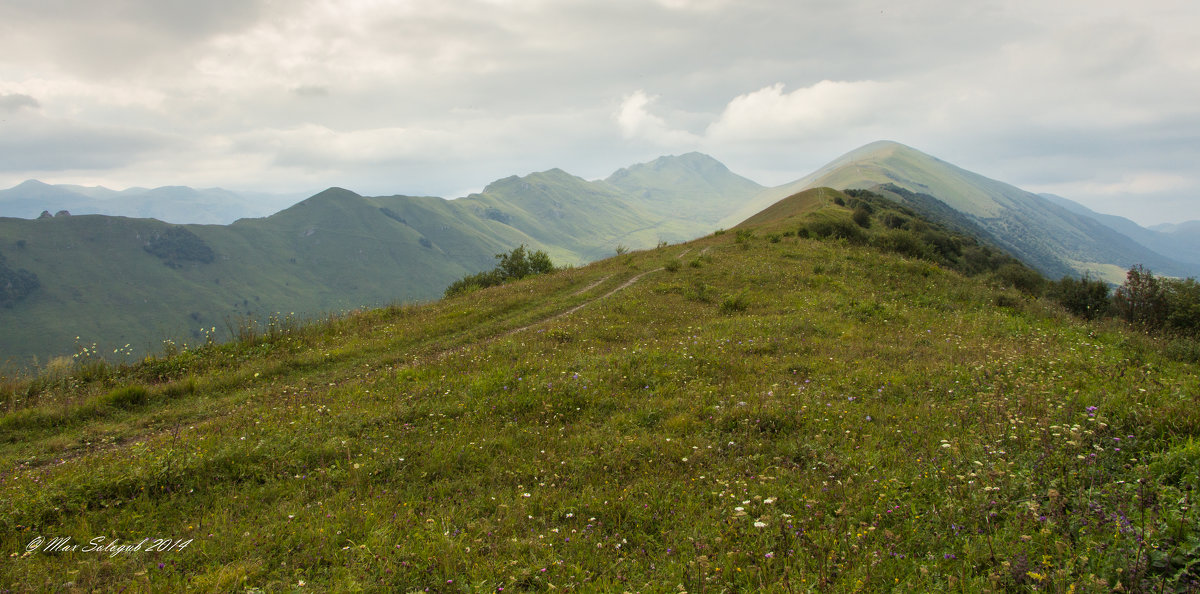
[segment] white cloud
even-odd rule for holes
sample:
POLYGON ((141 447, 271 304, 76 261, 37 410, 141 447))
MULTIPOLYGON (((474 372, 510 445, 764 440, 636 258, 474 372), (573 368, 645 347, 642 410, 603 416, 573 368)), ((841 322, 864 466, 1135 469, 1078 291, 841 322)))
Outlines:
POLYGON ((707 133, 711 141, 733 141, 738 142, 762 140, 799 139, 818 133, 823 136, 852 128, 868 126, 882 119, 895 118, 901 115, 891 111, 905 91, 898 84, 872 81, 839 81, 823 80, 813 85, 784 93, 785 84, 780 83, 734 98, 726 107, 718 120, 709 127, 707 133))
POLYGON ((616 120, 624 137, 633 140, 644 140, 663 147, 694 146, 700 138, 684 130, 672 129, 663 118, 650 112, 648 108, 657 100, 657 96, 649 96, 642 90, 638 90, 625 97, 616 115, 616 120))

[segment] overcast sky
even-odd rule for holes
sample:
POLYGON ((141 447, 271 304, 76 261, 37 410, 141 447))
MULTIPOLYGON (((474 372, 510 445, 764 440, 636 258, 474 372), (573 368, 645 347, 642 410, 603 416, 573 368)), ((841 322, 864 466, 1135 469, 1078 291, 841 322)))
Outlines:
POLYGON ((0 188, 29 179, 112 187, 174 185, 307 193, 338 185, 365 194, 465 195, 500 177, 559 167, 590 180, 665 154, 703 151, 764 186, 794 181, 849 150, 880 138, 898 141, 965 168, 1038 192, 1052 192, 1144 224, 1200 218, 1200 3, 1190 0, 818 0, 0 0, 0 188))

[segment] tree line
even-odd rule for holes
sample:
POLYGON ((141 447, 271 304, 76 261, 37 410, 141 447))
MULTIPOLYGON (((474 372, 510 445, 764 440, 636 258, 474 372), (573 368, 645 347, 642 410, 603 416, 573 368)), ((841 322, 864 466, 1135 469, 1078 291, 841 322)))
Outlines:
POLYGON ((1078 279, 1067 277, 1049 284, 1045 293, 1075 314, 1088 319, 1115 317, 1149 331, 1163 331, 1200 338, 1200 284, 1193 278, 1182 279, 1157 276, 1139 264, 1127 270, 1125 283, 1113 289, 1103 281, 1085 277, 1078 279))

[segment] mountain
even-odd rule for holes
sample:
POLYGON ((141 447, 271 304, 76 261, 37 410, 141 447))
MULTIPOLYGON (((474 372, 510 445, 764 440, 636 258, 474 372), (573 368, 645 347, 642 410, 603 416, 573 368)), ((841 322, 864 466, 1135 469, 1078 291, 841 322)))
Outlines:
POLYGON ((927 197, 933 197, 988 233, 998 245, 1051 278, 1067 275, 1088 274, 1117 283, 1123 282, 1125 270, 1138 263, 1162 274, 1178 276, 1200 275, 1200 265, 1190 264, 1154 251, 1092 218, 1067 209, 1043 197, 963 169, 899 143, 880 141, 863 146, 842 156, 796 182, 764 191, 732 215, 731 219, 802 189, 822 186, 869 189, 893 186, 927 197))
POLYGON ((297 201, 297 195, 258 193, 237 193, 218 188, 196 189, 184 186, 168 186, 149 189, 136 187, 118 191, 99 186, 91 187, 64 184, 51 185, 35 180, 29 180, 11 188, 0 191, 0 217, 34 218, 44 211, 54 213, 65 210, 73 214, 99 214, 140 218, 153 218, 176 224, 228 224, 238 219, 266 216, 297 201))
POLYGON ((695 152, 675 157, 662 157, 650 162, 618 170, 604 181, 639 199, 639 204, 659 216, 676 216, 714 226, 730 213, 732 207, 744 202, 764 190, 762 186, 748 179, 733 173, 723 164, 709 156, 695 152))
MULTIPOLYGON (((1200 407, 1196 407, 1196 342, 1145 335, 1116 322, 1087 323, 982 275, 972 277, 897 250, 918 246, 879 240, 944 229, 895 203, 861 217, 874 200, 817 188, 794 196, 737 228, 430 303, 360 311, 119 367, 96 364, 52 367, 41 379, 0 381, 0 551, 0 583, 15 591, 722 592, 1187 592, 1197 580, 1200 407), (815 238, 827 222, 872 234, 867 242, 815 238)), ((307 234, 306 208, 368 217, 360 196, 334 189, 289 213, 289 233, 307 234)), ((317 227, 307 241, 344 239, 332 227, 317 227)))
MULTIPOLYGON (((479 193, 455 200, 406 196, 366 197, 334 187, 265 218, 242 219, 227 225, 173 225, 153 219, 84 215, 33 220, 0 217, 0 255, 6 257, 8 274, 23 288, 0 306, 0 360, 20 365, 72 353, 96 343, 108 353, 118 350, 130 357, 158 351, 165 340, 197 344, 213 333, 227 340, 243 325, 278 314, 306 317, 367 306, 434 299, 454 280, 492 267, 495 256, 523 244, 548 253, 557 265, 578 265, 610 255, 619 247, 636 249, 693 238, 712 230, 712 226, 687 214, 683 200, 650 191, 665 184, 650 174, 641 176, 646 188, 630 181, 622 188, 604 181, 588 181, 557 169, 494 181, 479 193), (676 217, 658 203, 661 198, 682 209, 676 217)), ((687 181, 687 170, 699 179, 709 169, 672 164, 670 158, 657 162, 688 187, 699 187, 721 176, 687 181)), ((31 181, 27 186, 45 195, 65 196, 68 190, 31 181)), ((191 196, 194 191, 184 188, 161 188, 144 194, 191 196)), ((678 158, 689 163, 705 160, 695 155, 678 158)), ((711 194, 696 201, 716 200, 711 194)))
POLYGON ((1078 203, 1063 197, 1050 194, 1039 194, 1044 198, 1074 212, 1091 218, 1148 248, 1182 262, 1194 265, 1200 265, 1200 221, 1190 221, 1178 224, 1161 225, 1149 228, 1144 228, 1133 221, 1123 217, 1098 213, 1078 203))

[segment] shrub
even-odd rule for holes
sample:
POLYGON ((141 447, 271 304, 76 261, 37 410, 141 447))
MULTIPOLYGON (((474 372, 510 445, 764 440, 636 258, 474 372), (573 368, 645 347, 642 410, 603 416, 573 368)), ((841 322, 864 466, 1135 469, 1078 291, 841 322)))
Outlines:
POLYGON ((684 296, 689 300, 708 303, 712 302, 713 298, 714 287, 698 281, 684 291, 684 296))
POLYGON ((1073 314, 1088 319, 1095 319, 1104 315, 1109 311, 1109 287, 1105 282, 1085 276, 1080 279, 1069 277, 1064 277, 1059 281, 1050 284, 1047 294, 1073 314))
POLYGON ((1045 280, 1039 273, 1017 262, 1011 262, 996 269, 995 276, 1001 283, 1014 288, 1028 295, 1036 296, 1041 294, 1044 288, 1045 280))
POLYGON ((1165 354, 1172 360, 1191 364, 1200 363, 1200 341, 1194 338, 1188 338, 1177 338, 1169 342, 1165 349, 1165 354))
POLYGON ((893 252, 910 257, 928 259, 931 255, 931 249, 917 235, 910 231, 904 230, 889 230, 878 235, 872 240, 872 244, 881 250, 893 252))
POLYGON ((1168 326, 1174 330, 1195 336, 1200 335, 1200 284, 1193 278, 1186 279, 1162 279, 1168 309, 1166 320, 1168 326))
POLYGON ((851 216, 852 220, 859 226, 863 228, 870 228, 870 217, 871 211, 864 205, 859 205, 854 210, 851 216))
POLYGON ((479 289, 499 285, 509 281, 524 278, 528 276, 551 273, 556 270, 548 255, 542 250, 529 252, 523 244, 509 253, 496 254, 497 266, 492 270, 465 276, 447 287, 444 292, 444 298, 467 293, 479 289))
POLYGON ((921 233, 922 240, 931 247, 936 254, 942 258, 948 260, 952 260, 962 255, 962 248, 953 236, 945 232, 928 229, 921 233))
POLYGON ((145 405, 149 399, 149 392, 145 387, 138 385, 133 385, 113 390, 101 398, 102 403, 121 408, 129 409, 145 405))
POLYGON ((664 266, 666 270, 673 272, 680 270, 682 265, 678 259, 671 259, 664 266))
POLYGON ((152 235, 142 246, 145 251, 157 257, 170 267, 179 268, 186 262, 211 263, 215 258, 213 250, 199 237, 185 227, 176 225, 163 232, 152 235))
POLYGON ((848 220, 842 219, 813 221, 806 226, 806 231, 814 237, 822 239, 828 238, 841 239, 860 244, 866 242, 866 235, 861 228, 848 220))
POLYGON ((897 229, 903 227, 908 222, 907 218, 897 214, 889 212, 890 213, 885 214, 882 219, 885 226, 890 229, 897 229))
POLYGON ((730 314, 745 311, 749 306, 749 302, 744 293, 740 293, 733 295, 726 295, 719 305, 719 311, 724 314, 730 314))

